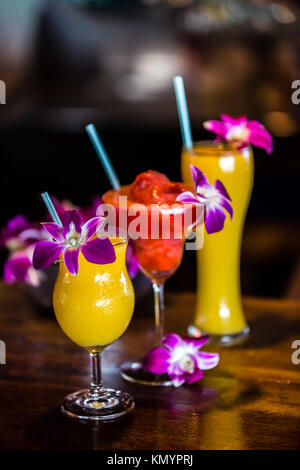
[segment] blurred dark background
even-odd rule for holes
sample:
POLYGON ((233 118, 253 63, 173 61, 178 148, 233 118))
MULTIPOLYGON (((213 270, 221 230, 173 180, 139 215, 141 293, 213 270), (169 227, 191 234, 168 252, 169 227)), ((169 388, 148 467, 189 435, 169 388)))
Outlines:
MULTIPOLYGON (((274 136, 275 150, 271 158, 255 148, 255 185, 246 223, 242 257, 242 293, 251 295, 299 297, 300 285, 300 228, 299 207, 300 143, 299 106, 292 104, 292 82, 300 78, 300 6, 298 1, 238 0, 92 0, 88 1, 46 0, 0 0, 0 79, 6 82, 6 104, 0 106, 1 200, 1 225, 17 213, 23 213, 33 220, 39 220, 45 212, 38 195, 43 189, 60 198, 67 198, 77 205, 89 204, 93 195, 102 193, 110 187, 83 127, 90 122, 94 122, 123 183, 130 183, 138 173, 149 168, 164 172, 172 179, 180 181, 180 162, 181 138, 172 81, 173 75, 180 74, 184 77, 191 117, 194 138, 198 140, 210 137, 201 127, 204 120, 215 118, 222 112, 234 115, 245 114, 264 123, 274 136)), ((183 264, 176 275, 168 281, 168 288, 194 289, 196 266, 194 253, 186 252, 183 264)))

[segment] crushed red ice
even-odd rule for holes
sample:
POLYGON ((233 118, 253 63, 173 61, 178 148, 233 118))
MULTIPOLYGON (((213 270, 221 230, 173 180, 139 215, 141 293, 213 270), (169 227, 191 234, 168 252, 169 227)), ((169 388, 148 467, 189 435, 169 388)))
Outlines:
POLYGON ((130 189, 129 196, 130 200, 147 205, 152 204, 158 204, 165 203, 172 204, 176 202, 176 197, 185 190, 184 189, 181 183, 176 183, 172 182, 163 174, 159 172, 151 170, 146 171, 137 176, 130 189))

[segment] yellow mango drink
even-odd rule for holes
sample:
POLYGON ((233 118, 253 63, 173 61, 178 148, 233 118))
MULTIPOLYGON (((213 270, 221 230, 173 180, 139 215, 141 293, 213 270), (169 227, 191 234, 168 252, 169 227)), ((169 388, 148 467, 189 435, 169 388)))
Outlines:
POLYGON ((127 239, 111 239, 115 249, 116 259, 114 263, 103 265, 88 263, 80 252, 79 259, 79 270, 76 276, 71 275, 66 268, 65 264, 61 261, 59 272, 54 289, 53 300, 54 311, 58 322, 65 334, 73 341, 79 345, 91 351, 104 348, 120 337, 129 325, 134 310, 134 295, 133 288, 126 269, 125 256, 127 245, 127 239))
POLYGON ((33 255, 33 266, 37 269, 43 269, 59 261, 59 271, 53 294, 53 307, 58 322, 65 334, 77 344, 89 351, 92 369, 90 387, 65 396, 62 405, 62 412, 73 418, 98 421, 114 419, 134 409, 134 401, 128 393, 103 387, 101 371, 101 355, 104 349, 124 333, 132 317, 134 306, 134 291, 126 269, 125 256, 127 245, 127 238, 121 237, 111 238, 99 231, 103 222, 103 217, 93 217, 84 223, 78 210, 65 211, 60 219, 48 194, 44 193, 44 199, 54 222, 42 224, 52 238, 36 243, 33 255))
POLYGON ((182 175, 184 182, 191 184, 192 180, 190 165, 195 165, 205 174, 211 185, 218 178, 225 186, 232 200, 233 214, 233 220, 226 218, 225 225, 222 231, 204 236, 204 247, 197 252, 197 299, 195 321, 195 326, 203 332, 210 334, 212 341, 225 345, 237 344, 247 337, 249 331, 242 308, 240 286, 240 257, 241 245, 244 222, 252 190, 254 174, 254 165, 252 151, 249 146, 239 150, 225 142, 202 142, 194 144, 190 150, 182 149, 182 175))

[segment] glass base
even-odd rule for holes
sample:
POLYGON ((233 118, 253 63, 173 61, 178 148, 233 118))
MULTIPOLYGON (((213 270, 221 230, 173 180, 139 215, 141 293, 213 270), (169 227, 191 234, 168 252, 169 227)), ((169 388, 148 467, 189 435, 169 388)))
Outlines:
POLYGON ((225 347, 241 345, 246 341, 249 335, 249 327, 247 326, 241 331, 237 333, 233 334, 219 335, 212 334, 203 330, 200 330, 196 325, 190 325, 188 328, 188 334, 193 337, 199 337, 207 334, 210 335, 209 344, 211 344, 225 347))
POLYGON ((173 384, 167 374, 163 374, 159 375, 158 374, 154 374, 143 369, 142 364, 139 360, 138 362, 127 362, 121 365, 121 376, 126 380, 130 382, 144 385, 155 386, 170 386, 173 384))
POLYGON ((111 389, 105 389, 103 395, 95 397, 91 396, 88 389, 78 391, 70 394, 65 397, 62 404, 62 411, 70 417, 82 420, 91 420, 98 421, 115 419, 133 410, 135 406, 133 398, 127 393, 118 390, 118 391, 111 389))

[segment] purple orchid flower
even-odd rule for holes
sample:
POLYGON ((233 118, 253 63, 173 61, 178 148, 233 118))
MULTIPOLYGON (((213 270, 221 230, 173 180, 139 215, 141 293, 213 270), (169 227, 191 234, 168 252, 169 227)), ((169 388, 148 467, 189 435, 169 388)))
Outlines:
POLYGON ((33 247, 30 247, 25 250, 13 253, 6 261, 4 265, 3 272, 3 278, 6 283, 23 282, 30 285, 35 286, 35 287, 39 285, 42 279, 43 275, 40 271, 35 270, 32 265, 33 247))
POLYGON ((173 333, 168 333, 162 339, 162 346, 156 348, 150 351, 145 357, 143 363, 143 367, 147 370, 155 374, 162 374, 167 373, 175 387, 179 387, 184 383, 191 384, 203 378, 203 370, 214 368, 219 363, 219 353, 214 353, 202 352, 198 350, 210 339, 208 335, 197 338, 182 338, 178 335, 173 333))
POLYGON ((202 171, 194 165, 190 165, 191 171, 193 178, 196 195, 189 191, 181 193, 176 199, 178 202, 185 203, 202 204, 205 208, 205 227, 208 234, 218 232, 223 229, 226 217, 225 210, 229 213, 231 220, 233 216, 233 211, 231 203, 230 204, 231 199, 224 186, 220 180, 216 180, 214 184, 210 185, 206 177, 202 171))
MULTIPOLYGON (((133 240, 129 240, 126 252, 126 262, 128 273, 131 279, 135 278, 135 277, 139 271, 139 267, 137 259, 135 254, 133 240)), ((94 196, 92 199, 92 203, 90 207, 85 207, 76 209, 80 212, 83 222, 87 222, 90 219, 101 214, 101 210, 99 210, 102 203, 102 198, 98 196, 94 196)), ((71 202, 66 200, 60 201, 56 198, 52 196, 51 198, 57 212, 60 218, 62 217, 65 211, 70 210, 75 210, 76 208, 71 202)), ((47 212, 46 218, 47 222, 51 218, 47 212)))
POLYGON ((2 231, 0 237, 0 245, 6 248, 12 252, 19 251, 24 249, 28 246, 46 238, 46 232, 42 229, 30 223, 28 219, 22 215, 18 215, 11 219, 8 223, 6 227, 2 231))
POLYGON ((243 148, 249 144, 263 148, 268 154, 271 154, 273 150, 273 140, 270 133, 265 128, 262 124, 257 121, 252 120, 248 120, 246 116, 235 118, 229 116, 225 114, 220 114, 221 121, 213 120, 207 121, 203 124, 206 129, 217 134, 217 141, 221 140, 225 140, 237 146, 238 149, 243 148))
POLYGON ((79 252, 81 251, 84 257, 88 262, 96 264, 104 264, 113 263, 116 259, 115 251, 111 241, 107 238, 92 238, 95 234, 99 226, 104 220, 100 217, 95 217, 91 219, 83 224, 80 214, 77 210, 71 210, 65 212, 62 217, 62 226, 52 222, 42 224, 54 240, 52 241, 42 241, 37 243, 33 255, 33 267, 36 269, 43 269, 49 266, 57 260, 63 252, 64 262, 68 271, 73 275, 78 274, 78 264, 79 252))

